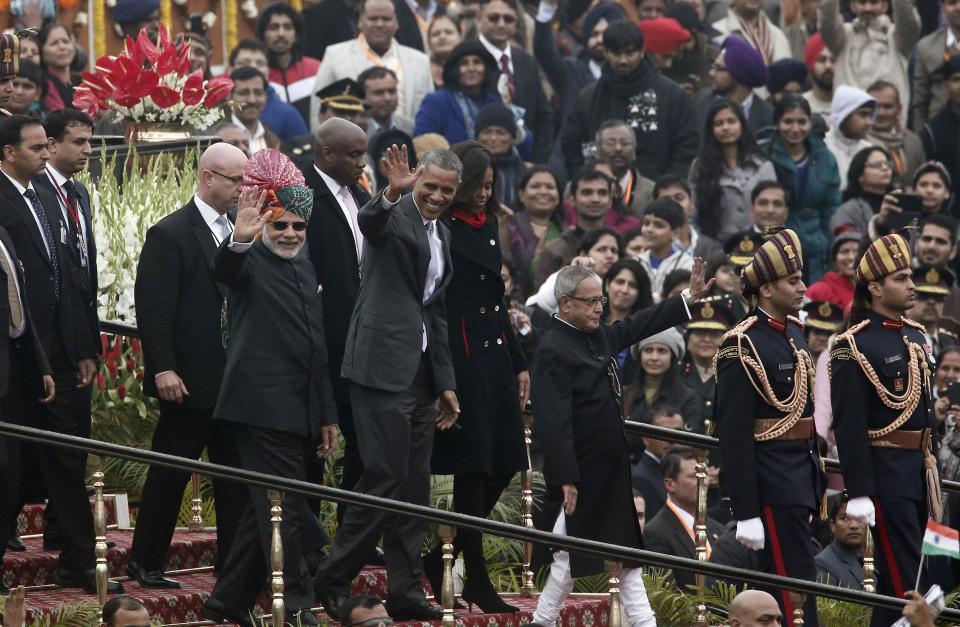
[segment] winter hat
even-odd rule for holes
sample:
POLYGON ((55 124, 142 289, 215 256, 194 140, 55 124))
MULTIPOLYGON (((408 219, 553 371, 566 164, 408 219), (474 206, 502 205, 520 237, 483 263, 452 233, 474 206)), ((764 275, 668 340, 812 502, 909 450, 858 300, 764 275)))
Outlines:
POLYGON ((574 22, 578 19, 585 13, 591 4, 591 0, 570 0, 567 5, 567 9, 566 20, 568 24, 574 22))
POLYGON ((768 78, 768 72, 761 53, 742 38, 732 34, 724 39, 721 51, 728 71, 736 82, 746 87, 757 88, 765 86, 768 78))
POLYGON ((807 77, 807 69, 803 62, 790 58, 785 58, 774 62, 768 66, 768 76, 767 87, 770 93, 773 94, 783 91, 787 84, 794 81, 799 83, 802 87, 807 77))
POLYGON ((846 243, 851 241, 859 243, 863 238, 863 233, 856 230, 849 230, 837 235, 836 236, 831 246, 831 251, 830 258, 834 260, 841 246, 846 243))
POLYGON ((583 39, 585 43, 588 40, 593 30, 601 20, 605 20, 609 23, 614 21, 626 19, 627 17, 621 6, 614 2, 604 1, 599 3, 590 10, 585 19, 583 25, 583 39))
POLYGON ((674 51, 690 39, 690 32, 683 28, 677 20, 665 17, 639 21, 638 25, 644 34, 644 50, 653 54, 666 54, 674 51))
POLYGON ((819 32, 811 36, 806 45, 804 51, 804 60, 808 70, 812 75, 814 66, 825 47, 825 44, 819 32))
POLYGON ((663 344, 667 346, 675 358, 675 362, 679 362, 682 358, 685 352, 684 340, 683 337, 675 328, 672 327, 642 340, 637 344, 637 351, 640 352, 647 346, 654 344, 663 344))
POLYGON ((847 85, 841 85, 836 88, 831 105, 830 120, 833 128, 838 129, 846 119, 858 109, 864 106, 868 106, 875 107, 875 100, 866 92, 860 89, 847 85))
POLYGON ((512 137, 516 138, 518 130, 516 121, 513 113, 508 107, 501 103, 491 103, 481 108, 478 112, 475 123, 475 132, 477 136, 486 128, 497 126, 502 128, 509 132, 512 137))
POLYGON ((682 27, 691 33, 698 32, 703 29, 696 8, 688 2, 682 1, 678 1, 668 6, 664 13, 664 17, 675 19, 682 27))

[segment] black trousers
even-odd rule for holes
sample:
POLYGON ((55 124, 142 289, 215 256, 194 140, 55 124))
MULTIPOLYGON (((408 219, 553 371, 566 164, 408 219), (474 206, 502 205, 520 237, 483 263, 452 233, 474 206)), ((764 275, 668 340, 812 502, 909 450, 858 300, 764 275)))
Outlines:
MULTIPOLYGON (((774 574, 812 581, 816 581, 816 568, 809 522, 810 508, 763 505, 762 510, 762 519, 765 535, 765 540, 763 552, 768 572, 774 574)), ((788 590, 770 590, 771 594, 776 598, 784 615, 784 624, 792 624, 795 605, 788 590)), ((807 595, 803 604, 804 622, 805 627, 817 627, 816 596, 807 595)))
MULTIPOLYGON (((271 505, 265 488, 250 486, 231 548, 211 596, 232 608, 249 609, 253 607, 270 574, 270 550, 272 531, 270 520, 271 505)), ((224 436, 233 440, 243 469, 300 480, 305 480, 304 438, 290 433, 223 421, 224 436)), ((283 543, 284 573, 284 594, 287 611, 311 608, 315 600, 312 583, 305 559, 304 536, 314 534, 319 524, 309 511, 306 500, 302 495, 286 493, 283 498, 281 531, 283 543)))
MULTIPOLYGON (((173 536, 185 488, 190 479, 191 473, 153 465, 148 472, 138 516, 131 552, 131 559, 148 571, 163 570, 165 557, 173 536)), ((160 417, 151 442, 154 451, 198 460, 205 448, 211 462, 234 467, 239 465, 239 456, 230 438, 225 436, 222 422, 212 420, 213 408, 195 409, 160 400, 160 417)), ((215 569, 220 571, 230 549, 247 495, 247 488, 238 482, 213 479, 217 532, 217 558, 215 569)))
MULTIPOLYGON (((353 417, 353 408, 351 403, 338 403, 339 428, 344 440, 344 452, 340 462, 342 468, 340 485, 342 489, 351 490, 355 489, 363 473, 363 464, 359 448, 358 440, 355 423, 353 417)), ((337 517, 338 525, 342 524, 344 516, 349 506, 345 504, 338 504, 337 509, 337 517)))
MULTIPOLYGON (((351 396, 356 433, 363 465, 363 473, 355 489, 359 492, 423 505, 428 503, 430 480, 430 458, 435 427, 437 394, 434 390, 428 355, 424 354, 410 388, 400 392, 388 392, 352 383, 351 396)), ((423 520, 352 505, 347 511, 332 544, 329 556, 321 565, 316 577, 317 583, 336 594, 349 596, 351 582, 364 565, 382 535, 390 589, 387 601, 399 608, 425 598, 421 584, 423 573, 420 551, 427 534, 427 525, 423 520)))
MULTIPOLYGON (((914 589, 921 560, 921 545, 928 515, 925 501, 902 498, 873 497, 876 515, 876 524, 872 529, 877 575, 877 590, 879 594, 904 598, 905 591, 914 589)), ((887 627, 901 617, 899 611, 874 608, 870 625, 887 627)), ((925 578, 921 578, 921 591, 926 591, 925 578)))

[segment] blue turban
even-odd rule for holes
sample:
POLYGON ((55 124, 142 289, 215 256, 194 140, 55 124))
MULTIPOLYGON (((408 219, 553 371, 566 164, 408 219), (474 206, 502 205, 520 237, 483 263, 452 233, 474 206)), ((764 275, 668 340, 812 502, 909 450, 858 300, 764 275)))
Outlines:
POLYGON ((160 9, 160 0, 117 0, 116 4, 111 10, 112 17, 117 23, 124 24, 139 22, 146 19, 154 12, 160 9))
POLYGON ((801 61, 790 58, 785 58, 774 62, 767 67, 768 75, 767 88, 771 94, 779 93, 791 82, 796 82, 803 86, 807 77, 807 69, 805 64, 801 61))
POLYGON ((760 52, 745 40, 735 35, 730 35, 724 39, 722 46, 722 52, 725 64, 727 69, 735 81, 741 85, 752 88, 764 87, 767 83, 768 75, 767 67, 760 52))
POLYGON ((609 22, 628 18, 619 3, 605 1, 601 1, 588 12, 583 24, 583 41, 586 43, 597 24, 602 20, 609 22))

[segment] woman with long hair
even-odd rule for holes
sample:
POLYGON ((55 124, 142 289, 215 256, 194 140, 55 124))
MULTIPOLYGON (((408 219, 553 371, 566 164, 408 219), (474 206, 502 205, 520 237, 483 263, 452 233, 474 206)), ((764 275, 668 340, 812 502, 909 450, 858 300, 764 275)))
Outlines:
POLYGON ((463 40, 460 24, 446 13, 432 17, 428 30, 428 44, 431 67, 435 88, 439 89, 444 86, 443 69, 446 62, 452 52, 463 40))
POLYGON ((522 301, 533 288, 534 271, 539 256, 544 247, 560 235, 564 231, 561 183, 558 174, 548 165, 534 165, 521 177, 518 189, 518 205, 514 214, 504 219, 500 226, 500 240, 504 257, 510 259, 516 269, 517 277, 514 296, 522 301))
POLYGON ((895 197, 891 194, 895 165, 888 151, 879 146, 872 146, 861 150, 853 156, 847 175, 847 186, 844 193, 844 201, 837 210, 830 222, 831 233, 837 235, 850 230, 870 235, 872 240, 889 230, 885 226, 887 216, 892 212, 899 211, 895 197))
POLYGON ((719 98, 713 102, 708 110, 698 156, 691 165, 690 184, 693 189, 697 223, 702 233, 721 241, 734 234, 751 228, 753 224, 750 212, 752 190, 760 181, 776 179, 776 173, 771 162, 761 153, 748 126, 741 107, 727 98, 719 98))
POLYGON ((66 27, 57 22, 51 22, 42 28, 39 34, 38 40, 41 56, 41 64, 47 83, 47 91, 42 103, 48 112, 67 107, 73 108, 73 92, 76 82, 71 72, 71 66, 76 55, 76 50, 73 39, 66 27))
MULTIPOLYGON (((496 216, 498 205, 493 189, 496 175, 493 156, 476 141, 465 141, 450 147, 463 163, 462 182, 453 203, 442 218, 449 225, 453 275, 445 294, 449 339, 461 410, 458 422, 461 428, 436 433, 433 445, 432 473, 454 476, 453 510, 478 517, 488 516, 515 474, 527 467, 520 412, 529 394, 527 363, 509 319, 504 300, 505 285, 501 277, 501 253, 496 241, 498 230, 496 216)), ((463 552, 467 577, 460 596, 467 602, 478 605, 484 613, 515 612, 519 609, 502 601, 488 577, 480 533, 460 528, 454 543, 454 555, 463 552)), ((441 558, 439 547, 424 560, 425 570, 435 592, 440 590, 441 558)))
POLYGON ((831 237, 829 229, 830 220, 840 203, 840 180, 835 159, 820 136, 811 132, 812 115, 809 103, 801 96, 787 94, 774 106, 774 120, 776 130, 768 147, 768 154, 776 169, 778 181, 788 190, 790 211, 785 226, 795 231, 803 243, 806 271, 810 282, 818 280, 827 269, 831 237))
MULTIPOLYGON (((623 320, 632 313, 654 304, 651 288, 650 279, 640 263, 633 259, 621 259, 612 265, 603 277, 602 288, 607 301, 603 311, 602 322, 609 323, 623 320)), ((622 378, 629 381, 633 374, 635 361, 629 348, 620 352, 617 356, 622 378)))

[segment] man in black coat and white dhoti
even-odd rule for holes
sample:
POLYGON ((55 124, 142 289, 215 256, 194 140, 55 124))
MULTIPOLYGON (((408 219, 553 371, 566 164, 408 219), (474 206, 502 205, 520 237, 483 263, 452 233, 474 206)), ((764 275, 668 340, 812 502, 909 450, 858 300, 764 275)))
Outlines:
MULTIPOLYGON (((692 268, 691 286, 678 295, 612 324, 600 324, 604 301, 600 278, 588 268, 567 266, 559 272, 555 288, 559 310, 539 345, 532 366, 532 394, 544 456, 544 472, 548 490, 544 509, 555 533, 642 549, 642 537, 633 502, 629 459, 623 427, 620 375, 616 357, 621 350, 649 336, 684 322, 690 318, 689 306, 705 295, 709 286, 704 283, 704 261, 697 257, 692 268)), ((533 617, 535 623, 554 625, 564 601, 573 588, 573 578, 604 572, 601 560, 561 550, 554 552, 550 573, 533 617)), ((620 577, 621 598, 631 627, 653 627, 657 623, 646 594, 639 567, 626 567, 620 577)))

